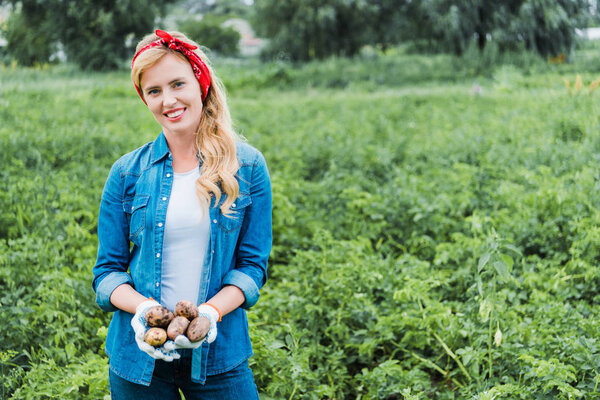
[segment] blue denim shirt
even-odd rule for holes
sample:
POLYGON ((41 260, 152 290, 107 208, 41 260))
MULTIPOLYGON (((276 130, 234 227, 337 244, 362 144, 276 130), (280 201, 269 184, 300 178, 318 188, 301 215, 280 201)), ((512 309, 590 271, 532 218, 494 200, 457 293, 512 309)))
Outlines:
MULTIPOLYGON (((161 301, 161 273, 164 226, 173 179, 172 157, 163 133, 155 140, 120 158, 112 167, 103 191, 99 214, 98 227, 99 246, 92 285, 96 293, 96 302, 105 312, 115 311, 109 327, 105 346, 111 369, 124 379, 146 385, 150 384, 155 360, 139 349, 134 338, 134 332, 130 324, 132 314, 119 310, 111 304, 110 297, 115 288, 122 284, 128 283, 144 296, 161 301)), ((205 343, 193 352, 192 381, 203 383, 208 375, 223 373, 240 364, 252 355, 245 310, 257 303, 260 288, 265 284, 267 277, 267 262, 272 242, 271 209, 271 185, 266 163, 262 154, 248 144, 236 143, 236 151, 240 166, 236 177, 239 184, 239 195, 232 206, 233 214, 227 217, 222 214, 218 206, 226 199, 223 193, 217 206, 213 195, 209 211, 211 223, 210 239, 199 289, 199 302, 203 302, 215 295, 224 285, 235 285, 243 291, 246 300, 241 307, 224 316, 218 324, 218 336, 212 344, 205 343)))

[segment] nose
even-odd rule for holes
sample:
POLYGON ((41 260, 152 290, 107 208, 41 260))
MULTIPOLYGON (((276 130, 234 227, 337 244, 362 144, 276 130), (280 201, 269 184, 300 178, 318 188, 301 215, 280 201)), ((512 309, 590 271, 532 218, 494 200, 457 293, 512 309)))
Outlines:
POLYGON ((163 104, 165 107, 169 107, 175 105, 177 101, 176 97, 174 92, 170 90, 164 90, 163 104))

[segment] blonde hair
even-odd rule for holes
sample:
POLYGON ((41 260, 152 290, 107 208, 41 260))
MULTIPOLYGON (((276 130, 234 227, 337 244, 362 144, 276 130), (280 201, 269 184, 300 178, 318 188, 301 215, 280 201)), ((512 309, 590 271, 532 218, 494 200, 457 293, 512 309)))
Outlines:
MULTIPOLYGON (((239 194, 239 185, 235 177, 240 166, 236 154, 236 140, 239 139, 233 128, 223 84, 215 74, 204 52, 200 51, 200 46, 180 32, 168 32, 175 38, 199 47, 193 51, 203 60, 210 72, 211 83, 207 96, 203 103, 202 114, 199 127, 196 133, 196 141, 197 155, 202 163, 201 174, 196 183, 196 193, 202 204, 210 204, 212 193, 216 198, 215 206, 219 201, 223 191, 227 196, 220 208, 224 215, 230 215, 230 208, 239 194)), ((132 66, 131 77, 137 86, 141 88, 141 79, 144 72, 155 64, 167 54, 173 54, 189 62, 183 54, 164 46, 156 46, 148 49, 139 54, 132 66)), ((136 53, 143 47, 160 38, 154 34, 148 34, 137 44, 136 53)))

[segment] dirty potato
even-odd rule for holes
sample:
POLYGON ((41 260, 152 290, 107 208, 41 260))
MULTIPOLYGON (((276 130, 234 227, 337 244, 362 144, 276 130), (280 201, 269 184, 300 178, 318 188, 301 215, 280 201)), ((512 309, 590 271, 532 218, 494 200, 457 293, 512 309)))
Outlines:
POLYGON ((149 344, 155 347, 161 346, 167 339, 167 332, 162 328, 155 327, 148 329, 144 336, 144 341, 149 344))
POLYGON ((195 304, 188 300, 181 300, 176 304, 175 311, 175 315, 184 317, 191 321, 198 316, 198 310, 195 304))
POLYGON ((210 329, 210 321, 206 317, 200 316, 192 320, 187 329, 186 335, 191 342, 197 342, 205 338, 208 333, 210 329))
POLYGON ((149 308, 145 314, 145 318, 148 326, 153 327, 157 327, 166 328, 174 317, 173 313, 165 307, 161 306, 156 306, 149 308))
POLYGON ((190 322, 186 317, 180 316, 175 316, 167 328, 167 335, 169 339, 174 340, 177 336, 185 334, 187 328, 190 322))

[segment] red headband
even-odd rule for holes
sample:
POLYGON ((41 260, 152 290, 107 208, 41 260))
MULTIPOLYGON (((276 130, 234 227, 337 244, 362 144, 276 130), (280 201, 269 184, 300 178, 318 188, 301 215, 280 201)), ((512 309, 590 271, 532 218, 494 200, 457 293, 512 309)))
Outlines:
MULTIPOLYGON (((179 39, 175 38, 168 33, 157 29, 154 33, 161 38, 145 46, 138 51, 133 58, 132 63, 132 69, 136 59, 141 53, 150 48, 163 45, 181 53, 187 58, 191 65, 195 76, 199 83, 202 93, 202 102, 206 99, 211 82, 210 73, 206 65, 198 55, 192 51, 198 47, 184 42, 179 39)), ((146 102, 140 89, 134 80, 134 84, 138 93, 144 102, 146 102)))

